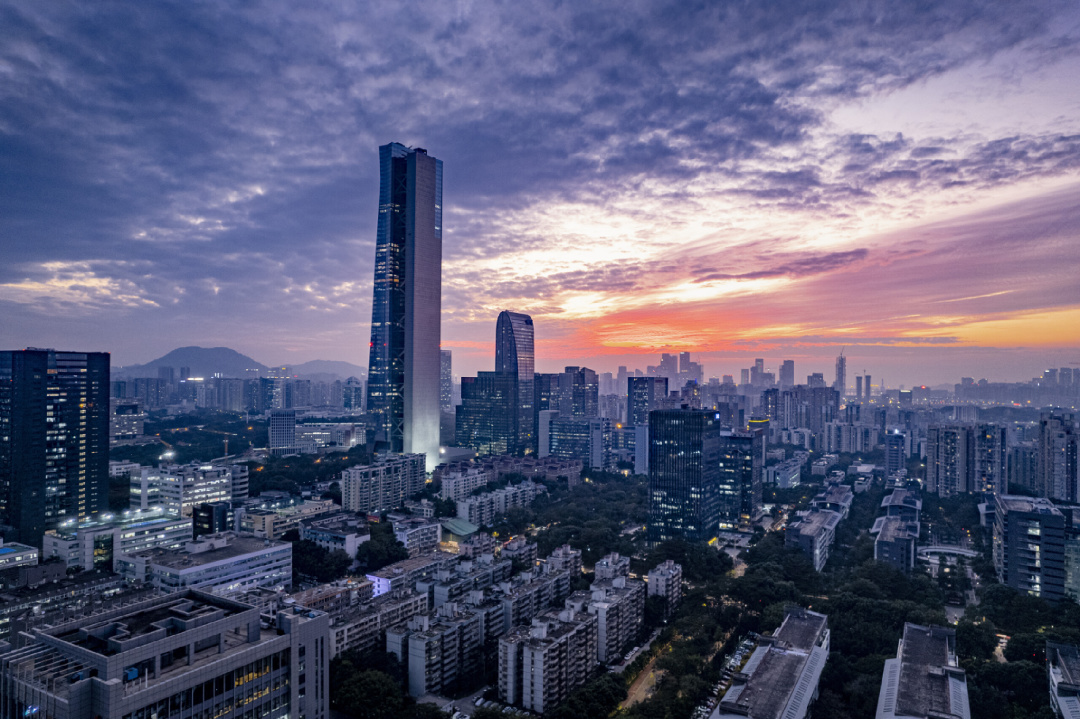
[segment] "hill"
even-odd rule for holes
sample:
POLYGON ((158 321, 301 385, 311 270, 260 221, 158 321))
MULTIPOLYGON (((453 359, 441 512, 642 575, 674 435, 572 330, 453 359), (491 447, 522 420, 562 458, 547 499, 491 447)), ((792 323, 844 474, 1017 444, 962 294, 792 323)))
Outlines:
POLYGON ((352 363, 341 361, 315 360, 296 365, 289 365, 292 374, 304 377, 309 377, 314 375, 325 376, 334 376, 344 379, 353 376, 360 378, 366 377, 366 369, 352 363))
POLYGON ((173 367, 178 375, 181 367, 188 367, 193 377, 211 377, 217 373, 226 377, 242 378, 257 376, 249 370, 257 370, 264 375, 268 368, 255 360, 227 347, 206 348, 191 346, 176 349, 161 357, 145 364, 114 368, 112 374, 114 378, 157 377, 159 367, 173 367))

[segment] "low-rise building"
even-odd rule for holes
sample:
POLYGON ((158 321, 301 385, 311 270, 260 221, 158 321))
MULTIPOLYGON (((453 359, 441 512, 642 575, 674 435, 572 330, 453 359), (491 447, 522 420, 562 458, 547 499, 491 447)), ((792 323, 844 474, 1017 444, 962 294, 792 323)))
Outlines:
POLYGON ((390 564, 375 572, 367 574, 366 578, 373 582, 374 597, 403 590, 413 590, 419 580, 435 576, 438 570, 450 567, 457 559, 456 555, 439 551, 435 551, 390 564))
POLYGON ((405 621, 414 616, 429 611, 429 602, 427 594, 407 590, 391 594, 384 594, 370 602, 352 608, 332 618, 332 624, 330 632, 330 646, 331 658, 349 650, 366 651, 378 646, 384 646, 386 630, 390 627, 405 621))
POLYGON ((580 550, 574 549, 567 544, 559 547, 552 551, 545 561, 546 567, 552 571, 563 571, 572 577, 578 577, 583 571, 582 554, 580 550))
POLYGON ((810 505, 817 509, 833 511, 841 515, 841 519, 847 519, 854 496, 851 486, 845 484, 835 483, 827 483, 822 492, 816 495, 810 505))
POLYGON ((955 630, 936 626, 927 626, 905 623, 896 658, 885 660, 875 719, 937 719, 941 717, 960 719, 971 719, 965 672, 957 663, 955 630))
POLYGON ((827 510, 813 510, 798 513, 795 519, 789 522, 785 535, 785 546, 800 549, 812 562, 816 571, 822 571, 827 561, 830 548, 835 538, 835 530, 841 520, 840 513, 827 510))
POLYGON ((457 542, 458 553, 461 558, 473 558, 481 556, 485 554, 494 554, 498 545, 495 539, 489 534, 485 532, 476 532, 467 539, 462 541, 457 542))
POLYGON ((535 566, 538 558, 537 544, 528 541, 522 536, 517 536, 502 547, 500 556, 504 559, 511 561, 517 560, 522 567, 529 568, 535 566))
POLYGON ((1049 680, 1049 688, 1051 704, 1057 715, 1065 719, 1080 719, 1080 649, 1075 645, 1067 645, 1048 641, 1046 645, 1046 658, 1049 680))
POLYGON ((434 550, 438 547, 441 534, 441 524, 439 520, 410 516, 391 518, 395 538, 405 546, 411 558, 434 550))
POLYGON ((541 493, 547 491, 544 486, 529 480, 500 489, 471 496, 457 501, 457 513, 458 517, 478 526, 491 526, 495 520, 505 515, 510 508, 527 506, 541 493))
POLYGON ((260 587, 269 588, 290 587, 292 574, 292 543, 236 535, 230 531, 214 535, 208 535, 187 543, 180 549, 154 549, 116 556, 115 563, 117 571, 129 581, 146 583, 167 591, 196 588, 224 595, 237 593, 260 587))
POLYGON ((829 653, 830 634, 826 615, 799 608, 788 610, 782 624, 771 637, 761 636, 757 647, 741 670, 733 675, 731 684, 711 719, 804 719, 810 716, 811 703, 817 698, 819 681, 829 653))
POLYGON ((355 557, 361 544, 370 540, 370 531, 366 520, 351 512, 337 512, 321 516, 305 519, 300 522, 300 536, 302 540, 311 541, 327 551, 343 551, 351 558, 355 557))
POLYGON ((142 467, 139 475, 132 475, 130 506, 132 510, 145 510, 159 508, 176 515, 191 516, 193 509, 196 505, 213 502, 233 500, 232 468, 207 464, 192 463, 187 465, 168 465, 158 468, 142 467))
POLYGON ((452 500, 456 502, 467 498, 472 495, 474 491, 483 487, 497 478, 495 470, 470 461, 439 465, 433 472, 433 481, 441 484, 438 494, 440 498, 452 500))
POLYGON ((244 509, 240 521, 241 530, 260 538, 278 539, 290 530, 299 530, 302 521, 334 512, 340 508, 331 500, 308 500, 296 505, 279 509, 244 509))
POLYGON ((595 580, 610 580, 620 577, 628 577, 630 573, 630 557, 621 556, 617 553, 612 553, 603 557, 597 561, 594 567, 595 580))
POLYGON ((104 514, 95 519, 77 523, 73 520, 57 529, 46 532, 43 538, 43 555, 46 559, 54 557, 61 559, 67 566, 113 571, 115 556, 158 548, 178 548, 193 539, 193 518, 170 514, 158 507, 147 511, 136 510, 118 515, 104 514))
POLYGON ((881 508, 885 515, 891 517, 898 517, 907 522, 921 522, 921 515, 922 501, 915 492, 907 489, 896 489, 882 499, 881 508))
POLYGON ((665 616, 670 616, 682 599, 682 578, 683 574, 681 565, 671 560, 667 560, 648 571, 647 595, 664 597, 666 604, 665 616))
POLYGON ((897 516, 878 517, 870 533, 875 536, 874 555, 875 560, 887 563, 907 573, 914 569, 920 530, 918 523, 906 521, 897 516))

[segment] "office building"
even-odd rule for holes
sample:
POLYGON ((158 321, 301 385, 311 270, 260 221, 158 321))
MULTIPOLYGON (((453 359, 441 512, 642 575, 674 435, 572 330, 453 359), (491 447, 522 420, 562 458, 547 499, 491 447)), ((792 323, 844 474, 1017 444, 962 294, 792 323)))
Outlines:
POLYGON ((287 456, 301 453, 296 441, 296 411, 289 409, 280 409, 270 412, 268 431, 269 435, 269 445, 270 453, 275 456, 287 456))
POLYGON ((997 495, 993 534, 993 556, 996 572, 1000 582, 1022 593, 1057 601, 1065 596, 1065 536, 1068 519, 1047 499, 1004 495, 997 495))
POLYGON ((425 456, 417 454, 405 455, 391 455, 370 465, 352 467, 342 471, 342 503, 345 511, 377 514, 393 510, 403 505, 404 501, 422 490, 425 484, 425 456))
POLYGON ((178 548, 193 539, 193 525, 191 517, 181 517, 158 510, 145 512, 136 511, 117 516, 106 514, 92 520, 71 523, 47 532, 43 539, 43 557, 47 559, 55 557, 64 561, 66 567, 113 571, 115 556, 155 548, 178 548))
POLYGON ((772 636, 759 635, 757 646, 742 669, 733 675, 731 684, 713 715, 713 719, 807 719, 811 714, 811 705, 817 697, 820 678, 829 654, 830 634, 826 615, 799 608, 787 609, 784 620, 772 636))
POLYGON ((555 707, 567 699, 572 691, 586 682, 596 664, 597 646, 597 620, 595 616, 567 609, 548 611, 534 618, 530 626, 518 626, 499 639, 499 697, 505 703, 541 714, 555 707))
POLYGON ((720 431, 718 450, 718 464, 719 526, 723 529, 735 529, 750 531, 752 523, 761 515, 762 510, 765 433, 761 430, 725 430, 720 431))
POLYGON ((1046 661, 1048 673, 1051 704, 1056 714, 1064 719, 1080 719, 1080 647, 1048 641, 1046 645, 1046 661))
POLYGON ((193 539, 208 534, 215 534, 235 528, 235 514, 231 502, 218 501, 197 505, 192 509, 193 539))
POLYGON ((847 388, 846 381, 846 359, 842 353, 836 358, 835 373, 835 379, 833 385, 833 389, 837 391, 841 397, 845 397, 847 388))
POLYGON ((784 360, 781 365, 779 372, 779 384, 781 389, 789 389, 795 386, 795 365, 793 360, 784 360))
POLYGON ((452 411, 454 406, 453 397, 452 350, 440 350, 440 411, 445 412, 452 411))
POLYGON ((166 591, 195 588, 224 595, 235 594, 259 588, 290 588, 292 579, 292 543, 237 535, 231 531, 214 535, 207 535, 186 544, 180 549, 150 549, 127 554, 117 554, 114 560, 116 571, 132 582, 142 582, 166 591))
POLYGON ((233 476, 231 467, 194 463, 187 465, 166 465, 158 468, 142 467, 139 475, 131 478, 130 509, 146 511, 157 509, 179 516, 191 517, 195 505, 233 500, 233 476))
POLYGON ((515 452, 517 445, 518 414, 515 409, 519 396, 519 382, 514 375, 491 372, 479 372, 476 377, 461 377, 461 403, 456 407, 455 440, 457 445, 475 450, 480 455, 497 455, 515 452))
POLYGON ((606 418, 585 418, 548 414, 544 415, 546 421, 541 433, 547 436, 547 453, 540 456, 549 456, 564 460, 577 460, 583 462, 584 466, 592 469, 609 470, 614 469, 615 459, 613 452, 614 447, 613 422, 606 418))
MULTIPOLYGON (((715 412, 701 410, 656 410, 649 415, 649 511, 648 536, 651 544, 678 537, 693 541, 707 541, 717 536, 720 525, 721 502, 720 491, 720 474, 721 424, 715 412)), ((729 504, 736 500, 729 496, 729 504)))
POLYGON ((60 719, 122 718, 180 716, 212 716, 228 719, 247 717, 328 719, 329 713, 328 615, 301 607, 279 612, 269 627, 263 626, 258 608, 198 591, 189 590, 101 612, 92 617, 36 631, 26 645, 0 654, 0 699, 6 715, 56 717, 60 719))
POLYGON ((500 453, 523 454, 533 452, 535 447, 534 386, 534 330, 532 318, 528 315, 504 310, 499 314, 496 327, 496 340, 495 371, 497 375, 513 378, 509 399, 508 413, 511 425, 507 450, 500 453))
POLYGON ((108 464, 110 420, 110 356, 106 353, 83 353, 31 349, 0 352, 0 441, 0 524, 6 539, 40 547, 44 533, 71 519, 83 520, 108 509, 108 464))
POLYGON ((396 142, 380 146, 380 194, 372 312, 367 409, 377 440, 394 453, 423 453, 427 458, 427 470, 434 469, 439 456, 441 351, 442 162, 420 148, 410 149, 396 142))
POLYGON ((668 394, 668 381, 666 377, 632 377, 628 380, 628 400, 627 423, 635 427, 648 425, 650 412, 661 408, 661 404, 668 394))
POLYGON ((896 658, 885 660, 875 719, 937 719, 941 717, 960 719, 971 719, 965 672, 957 663, 955 630, 936 626, 927 626, 905 623, 896 658))
POLYGON ((907 455, 907 437, 900 430, 894 429, 884 434, 885 464, 885 471, 886 477, 891 477, 906 469, 907 455))

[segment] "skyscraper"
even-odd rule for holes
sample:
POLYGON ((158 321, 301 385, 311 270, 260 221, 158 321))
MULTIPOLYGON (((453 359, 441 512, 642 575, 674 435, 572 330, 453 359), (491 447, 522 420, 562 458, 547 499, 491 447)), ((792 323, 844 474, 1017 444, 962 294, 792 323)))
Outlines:
POLYGON ((6 539, 41 547, 43 533, 70 519, 82 520, 108 508, 109 393, 110 358, 107 353, 80 353, 32 349, 0 353, 0 519, 6 539))
POLYGON ((444 412, 451 411, 453 407, 452 353, 452 350, 440 350, 440 410, 444 412))
POLYGON ((377 439, 394 452, 425 453, 429 470, 438 462, 440 426, 440 378, 441 374, 440 335, 442 222, 442 162, 428 155, 424 148, 409 149, 397 142, 380 146, 380 190, 372 314, 367 408, 377 439))
POLYGON ((717 536, 719 530, 721 505, 720 488, 720 465, 721 423, 715 412, 704 410, 658 410, 650 413, 648 434, 649 448, 649 517, 647 529, 649 543, 655 543, 679 537, 692 541, 707 541, 717 536))
POLYGON ((660 403, 667 397, 668 383, 667 378, 661 377, 636 377, 628 379, 629 394, 627 423, 632 426, 647 426, 649 419, 649 412, 659 408, 660 403))
POLYGON ((523 453, 531 450, 535 443, 534 412, 534 330, 532 318, 527 315, 503 310, 498 317, 496 329, 496 355, 495 359, 496 373, 513 378, 514 388, 510 411, 513 427, 512 452, 523 453))
POLYGON ((841 398, 846 395, 846 359, 842 353, 836 358, 835 373, 835 380, 833 386, 840 394, 841 398))
POLYGON ((784 360, 781 366, 779 374, 779 384, 782 389, 788 389, 795 386, 795 364, 793 360, 784 360))

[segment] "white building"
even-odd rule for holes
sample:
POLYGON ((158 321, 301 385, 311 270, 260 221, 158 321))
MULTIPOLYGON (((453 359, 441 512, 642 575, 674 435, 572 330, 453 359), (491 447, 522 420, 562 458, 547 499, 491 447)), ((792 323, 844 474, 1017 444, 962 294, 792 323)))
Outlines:
POLYGON ((143 512, 138 510, 115 516, 108 514, 76 524, 73 520, 57 529, 46 532, 43 539, 43 555, 46 559, 56 557, 64 560, 68 567, 80 567, 86 570, 97 569, 113 570, 115 557, 120 554, 129 554, 156 548, 179 548, 193 539, 192 519, 188 517, 177 517, 158 508, 143 512))
POLYGON ((810 706, 817 697, 820 677, 828 657, 830 644, 830 633, 825 615, 802 609, 789 610, 784 620, 772 637, 761 636, 757 647, 741 670, 733 674, 731 685, 710 719, 804 719, 810 715, 810 706))
POLYGON ((261 588, 287 588, 291 585, 292 569, 292 544, 240 536, 230 531, 213 535, 205 535, 198 540, 185 544, 182 549, 155 549, 116 556, 116 570, 130 581, 142 581, 168 592, 190 587, 225 595, 261 588))
POLYGON ((955 630, 936 626, 926 626, 906 622, 896 657, 885 661, 875 719, 928 719, 940 717, 971 719, 965 672, 957 663, 955 630))
POLYGON ((683 573, 681 565, 671 560, 667 560, 648 571, 647 596, 660 596, 666 599, 666 609, 665 614, 670 615, 682 599, 682 579, 683 573))
POLYGON ((134 510, 146 510, 159 507, 174 515, 191 516, 193 507, 200 504, 222 501, 231 501, 233 497, 233 480, 231 467, 193 463, 188 465, 170 465, 160 468, 143 467, 138 477, 132 477, 130 507, 134 510))

